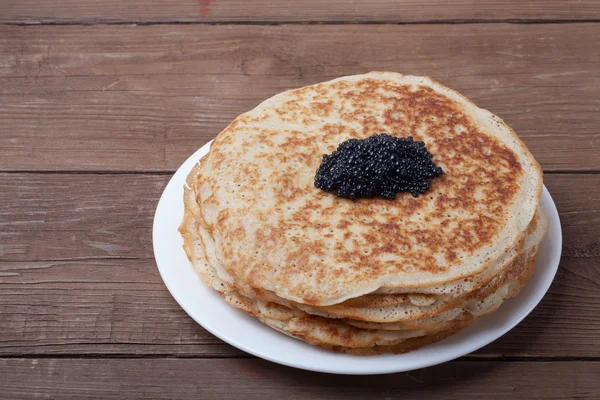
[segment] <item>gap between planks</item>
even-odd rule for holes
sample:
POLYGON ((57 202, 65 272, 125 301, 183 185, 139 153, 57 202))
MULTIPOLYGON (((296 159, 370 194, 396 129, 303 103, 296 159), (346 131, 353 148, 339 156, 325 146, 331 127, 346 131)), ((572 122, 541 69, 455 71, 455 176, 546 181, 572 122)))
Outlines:
POLYGON ((9 21, 1 22, 0 25, 15 26, 39 26, 43 25, 62 26, 86 26, 109 25, 126 25, 143 26, 166 25, 221 25, 274 26, 297 25, 438 25, 487 24, 568 24, 591 23, 599 23, 600 19, 586 19, 582 20, 572 19, 473 19, 459 20, 449 19, 444 20, 403 21, 389 20, 374 21, 364 20, 322 21, 296 21, 292 20, 282 21, 241 21, 237 20, 221 21, 183 21, 179 20, 149 21, 134 20, 118 21, 101 20, 97 21, 84 20, 80 21, 47 21, 13 22, 9 21))
MULTIPOLYGON (((192 354, 188 355, 176 354, 171 355, 167 354, 136 354, 124 353, 120 354, 116 353, 110 354, 103 353, 93 354, 94 353, 82 354, 72 353, 74 354, 24 354, 4 355, 0 356, 0 360, 7 359, 101 359, 195 359, 261 359, 248 353, 233 355, 229 356, 225 355, 210 355, 192 354)), ((600 362, 600 357, 582 357, 572 356, 568 357, 562 356, 553 357, 543 356, 519 356, 487 355, 469 354, 446 362, 464 361, 467 362, 569 362, 600 362)))

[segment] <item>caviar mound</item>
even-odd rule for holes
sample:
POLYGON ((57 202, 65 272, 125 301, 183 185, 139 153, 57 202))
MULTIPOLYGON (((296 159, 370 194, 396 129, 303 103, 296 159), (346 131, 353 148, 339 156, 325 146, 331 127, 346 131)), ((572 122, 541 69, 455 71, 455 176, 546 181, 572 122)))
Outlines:
POLYGON ((432 155, 426 148, 424 142, 414 141, 412 137, 401 138, 382 133, 373 135, 365 139, 349 139, 341 143, 335 151, 328 155, 323 155, 323 160, 315 175, 315 186, 320 189, 334 193, 340 197, 351 199, 363 197, 381 197, 387 199, 395 199, 398 192, 410 192, 415 198, 426 192, 431 186, 429 179, 437 177, 443 173, 442 168, 436 166, 432 159, 432 155))

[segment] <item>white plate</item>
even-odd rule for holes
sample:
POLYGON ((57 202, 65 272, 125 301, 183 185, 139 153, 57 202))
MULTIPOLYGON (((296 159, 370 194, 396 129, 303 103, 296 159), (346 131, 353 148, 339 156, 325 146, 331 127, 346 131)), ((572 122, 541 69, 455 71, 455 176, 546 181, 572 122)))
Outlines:
POLYGON ((182 247, 183 241, 177 229, 183 215, 183 188, 186 177, 194 165, 210 149, 208 143, 192 155, 177 171, 165 189, 158 204, 153 227, 153 244, 156 261, 162 278, 173 297, 190 316, 207 330, 224 341, 244 351, 267 360, 285 365, 308 370, 342 374, 377 374, 399 372, 422 368, 445 362, 470 353, 492 342, 510 330, 530 313, 546 293, 557 271, 562 247, 562 236, 559 218, 555 205, 545 186, 540 204, 549 216, 550 229, 540 246, 534 273, 528 284, 517 297, 505 302, 497 312, 477 320, 466 329, 444 340, 406 354, 363 357, 332 352, 310 345, 277 332, 241 311, 230 306, 213 290, 204 285, 193 269, 182 247))

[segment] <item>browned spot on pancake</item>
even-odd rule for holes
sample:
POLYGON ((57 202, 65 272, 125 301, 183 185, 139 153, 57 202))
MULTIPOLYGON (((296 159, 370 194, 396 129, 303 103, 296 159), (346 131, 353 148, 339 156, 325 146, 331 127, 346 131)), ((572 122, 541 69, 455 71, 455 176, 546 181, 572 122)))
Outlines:
POLYGON ((311 103, 310 108, 312 112, 315 116, 324 117, 329 116, 333 109, 334 102, 331 100, 328 101, 324 102, 315 102, 311 103))

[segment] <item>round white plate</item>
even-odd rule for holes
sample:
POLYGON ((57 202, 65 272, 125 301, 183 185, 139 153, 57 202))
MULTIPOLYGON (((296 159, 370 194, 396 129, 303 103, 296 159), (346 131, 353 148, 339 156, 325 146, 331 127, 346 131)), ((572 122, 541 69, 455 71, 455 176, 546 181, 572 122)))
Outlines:
POLYGON ((183 241, 177 229, 183 215, 183 188, 186 177, 197 161, 208 152, 210 142, 191 156, 178 170, 172 178, 161 196, 154 219, 153 242, 155 257, 161 276, 170 292, 182 308, 196 321, 215 336, 244 351, 267 360, 285 365, 308 370, 342 374, 377 374, 399 372, 422 368, 445 362, 470 353, 492 342, 510 330, 530 313, 546 293, 557 271, 562 247, 562 236, 559 218, 555 205, 545 186, 540 204, 549 216, 550 229, 540 246, 534 273, 528 284, 517 297, 505 302, 497 312, 477 320, 466 329, 444 340, 406 354, 363 357, 331 352, 289 337, 270 328, 253 318, 227 304, 215 291, 205 286, 195 272, 182 247, 183 241))

